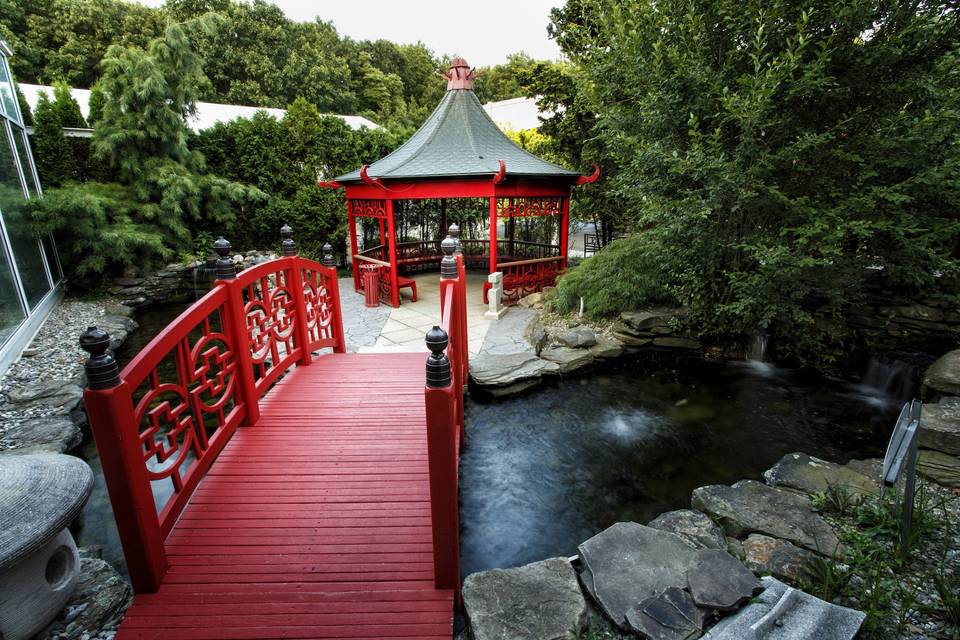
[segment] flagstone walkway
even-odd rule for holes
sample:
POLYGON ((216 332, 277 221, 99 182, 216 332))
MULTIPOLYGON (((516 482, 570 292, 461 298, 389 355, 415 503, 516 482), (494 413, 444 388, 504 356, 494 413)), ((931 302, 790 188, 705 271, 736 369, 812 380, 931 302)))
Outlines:
MULTIPOLYGON (((424 341, 426 332, 435 325, 440 325, 439 274, 428 272, 414 276, 418 290, 418 302, 412 302, 409 289, 401 290, 401 306, 395 309, 383 304, 374 308, 366 308, 362 294, 355 292, 351 278, 340 278, 340 293, 344 327, 348 351, 370 352, 391 351, 427 352, 424 341)), ((533 350, 524 336, 526 329, 536 315, 535 310, 513 307, 499 320, 492 320, 483 316, 488 307, 482 301, 482 289, 487 276, 479 273, 467 273, 467 302, 469 350, 471 354, 492 353, 502 354, 533 350)))

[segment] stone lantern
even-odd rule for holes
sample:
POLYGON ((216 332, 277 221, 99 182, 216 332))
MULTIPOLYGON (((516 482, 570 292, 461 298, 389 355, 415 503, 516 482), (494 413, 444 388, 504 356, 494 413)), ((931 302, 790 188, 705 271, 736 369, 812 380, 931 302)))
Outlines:
POLYGON ((88 465, 78 458, 61 454, 0 455, 0 638, 7 640, 25 640, 33 637, 53 620, 67 603, 76 585, 80 566, 77 548, 67 527, 79 514, 90 494, 93 486, 93 475, 88 465))

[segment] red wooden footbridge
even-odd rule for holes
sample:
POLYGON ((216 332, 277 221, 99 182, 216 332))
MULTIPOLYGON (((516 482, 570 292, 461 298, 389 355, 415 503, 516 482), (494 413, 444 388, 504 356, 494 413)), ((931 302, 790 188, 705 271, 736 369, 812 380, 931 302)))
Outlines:
POLYGON ((441 268, 442 326, 426 334, 431 354, 346 354, 335 268, 297 256, 287 227, 282 257, 235 274, 226 240, 217 240, 218 279, 212 290, 169 325, 120 371, 109 349, 109 335, 92 327, 80 339, 88 354, 85 402, 136 594, 116 638, 209 639, 295 638, 450 638, 459 585, 457 471, 467 367, 464 271, 453 237, 444 241, 441 268))

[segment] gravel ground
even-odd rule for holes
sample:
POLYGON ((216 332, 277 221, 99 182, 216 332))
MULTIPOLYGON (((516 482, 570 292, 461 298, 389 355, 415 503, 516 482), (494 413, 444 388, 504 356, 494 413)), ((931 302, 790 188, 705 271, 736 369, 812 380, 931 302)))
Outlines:
POLYGON ((106 298, 93 301, 75 300, 65 300, 53 310, 22 357, 10 367, 0 380, 0 450, 12 448, 21 443, 8 442, 5 438, 6 427, 25 419, 55 415, 64 411, 60 408, 39 403, 14 404, 6 401, 6 394, 40 381, 61 380, 81 384, 83 379, 83 364, 86 354, 80 350, 77 341, 88 326, 97 324, 107 313, 108 308, 118 303, 112 299, 106 298))

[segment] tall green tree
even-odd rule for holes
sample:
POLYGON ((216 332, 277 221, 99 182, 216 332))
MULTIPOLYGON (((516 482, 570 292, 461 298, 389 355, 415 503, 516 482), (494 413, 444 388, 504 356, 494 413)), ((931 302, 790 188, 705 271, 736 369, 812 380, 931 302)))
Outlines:
POLYGON ((191 25, 170 24, 162 37, 153 40, 147 48, 112 46, 105 57, 99 86, 106 98, 94 135, 93 146, 96 156, 109 163, 117 178, 117 184, 71 183, 30 203, 41 230, 60 232, 70 265, 80 278, 91 278, 102 272, 128 265, 146 266, 153 260, 162 259, 189 245, 193 232, 200 230, 220 230, 265 197, 258 189, 209 174, 203 155, 190 147, 186 118, 194 112, 196 97, 208 81, 203 73, 203 61, 191 45, 186 28, 214 29, 212 18, 191 25))
POLYGON ((849 346, 842 310, 858 303, 869 275, 878 273, 892 291, 950 290, 956 276, 960 225, 960 77, 957 73, 960 13, 946 3, 893 0, 841 0, 814 2, 712 0, 696 4, 671 0, 572 0, 552 14, 553 32, 569 58, 582 70, 575 96, 597 116, 590 135, 600 139, 609 176, 605 187, 631 218, 639 237, 631 246, 658 270, 657 279, 675 298, 691 305, 694 319, 705 334, 744 335, 764 327, 779 336, 780 350, 802 361, 823 363, 849 346))
POLYGON ((46 187, 58 186, 69 180, 80 180, 84 172, 88 151, 85 140, 65 137, 63 127, 85 127, 86 123, 83 117, 78 103, 73 99, 67 86, 60 81, 53 85, 53 96, 52 100, 43 90, 39 93, 35 116, 35 128, 32 140, 37 168, 42 184, 46 187))

